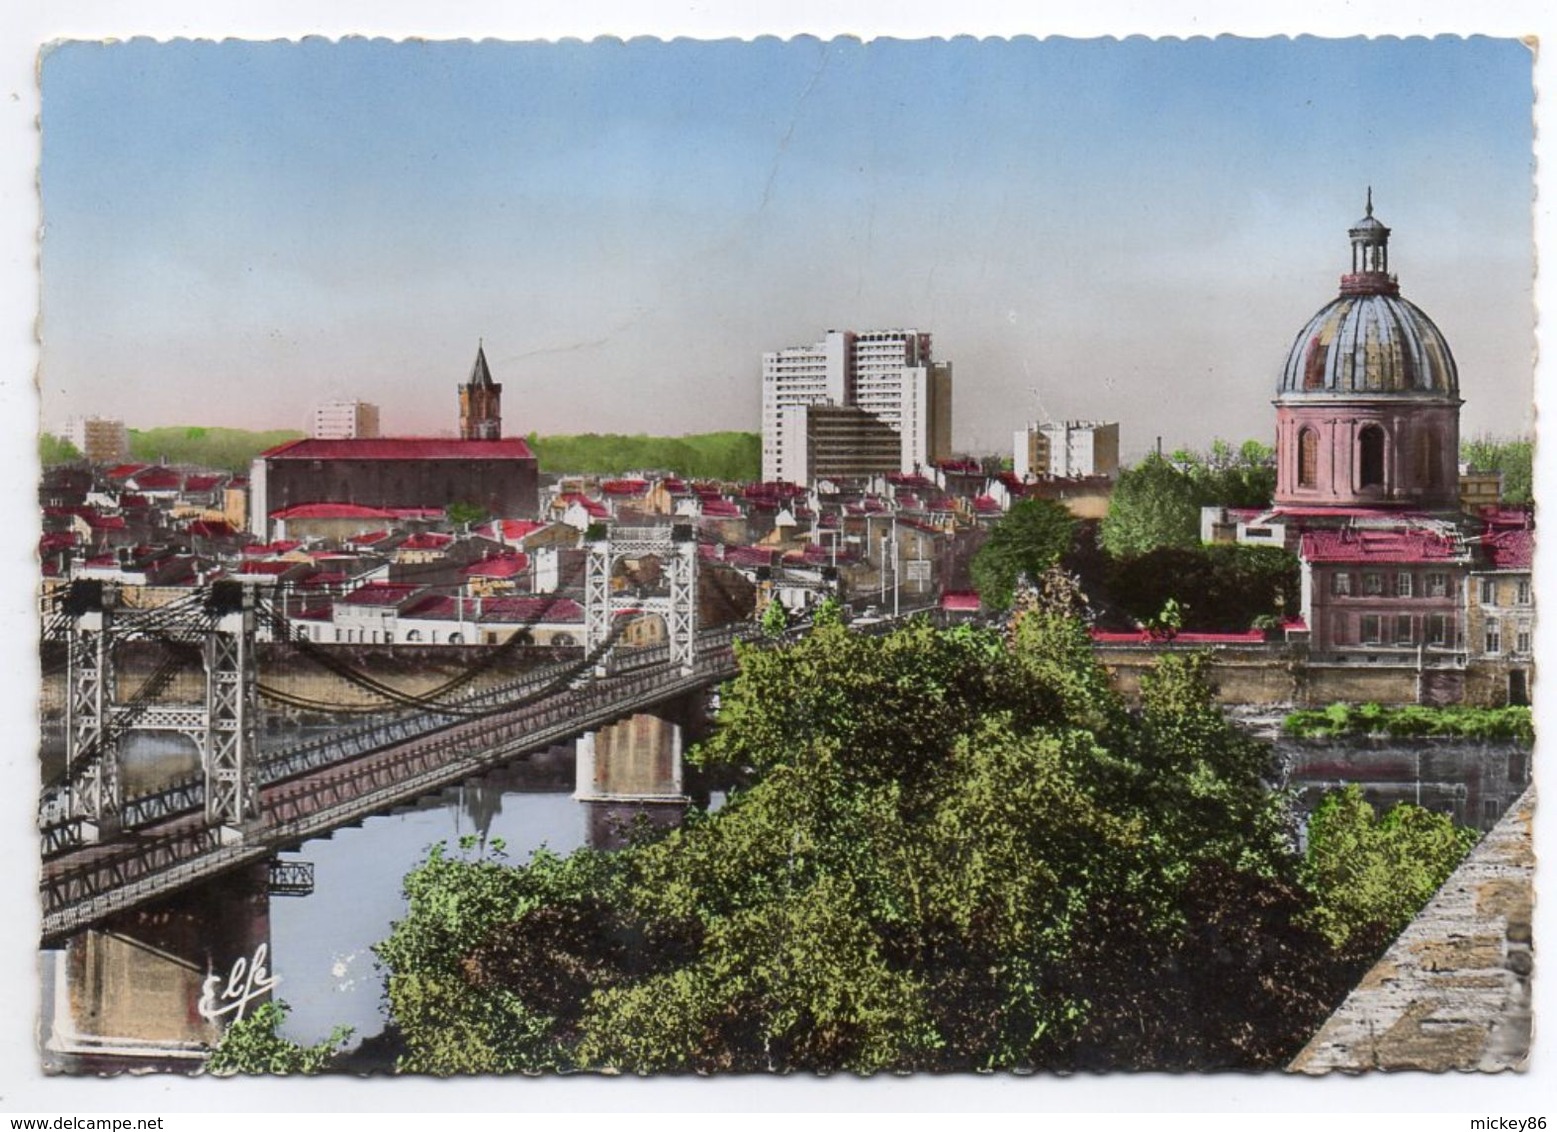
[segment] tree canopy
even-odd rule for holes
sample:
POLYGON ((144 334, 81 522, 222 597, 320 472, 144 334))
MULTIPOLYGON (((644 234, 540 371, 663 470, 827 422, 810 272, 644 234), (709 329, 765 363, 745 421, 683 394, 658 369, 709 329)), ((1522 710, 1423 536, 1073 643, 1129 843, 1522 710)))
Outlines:
MULTIPOLYGON (((743 648, 741 674, 723 689, 718 729, 693 757, 743 768, 755 784, 661 839, 614 853, 539 854, 526 866, 436 851, 406 879, 407 913, 376 951, 388 972, 388 1000, 406 1044, 402 1071, 444 1073, 591 1067, 630 1071, 915 1070, 1248 1067, 1282 1064, 1336 1003, 1369 957, 1338 945, 1303 878, 1331 893, 1321 866, 1306 874, 1290 844, 1284 798, 1266 790, 1272 751, 1230 727, 1212 701, 1206 658, 1169 655, 1143 680, 1141 709, 1128 710, 1093 656, 1072 583, 1051 572, 1040 591, 1019 594, 1009 633, 914 624, 882 637, 855 634, 829 618, 788 647, 743 648)), ((1439 870, 1460 847, 1439 839, 1420 846, 1439 870)))
POLYGON ((76 462, 85 459, 80 450, 68 439, 41 432, 38 439, 38 454, 40 464, 45 467, 76 462))
POLYGON ((1062 503, 1044 499, 1025 499, 1016 503, 993 527, 987 540, 974 557, 971 564, 972 579, 983 603, 991 608, 1002 609, 1009 607, 1017 582, 1023 577, 1038 579, 1070 549, 1076 526, 1075 520, 1062 503))
POLYGON ((1206 506, 1261 507, 1271 504, 1275 485, 1274 450, 1256 440, 1245 441, 1238 449, 1218 439, 1205 454, 1182 448, 1166 458, 1154 453, 1121 473, 1100 531, 1103 547, 1115 557, 1135 556, 1159 547, 1189 548, 1200 543, 1200 509, 1206 506))
POLYGON ((1115 562, 1107 572, 1107 589, 1117 607, 1142 625, 1150 621, 1171 599, 1181 612, 1181 627, 1204 631, 1241 631, 1250 629, 1258 619, 1296 616, 1299 602, 1299 565, 1295 556, 1279 547, 1232 545, 1197 546, 1191 549, 1161 547, 1115 562))
POLYGON ((1121 472, 1100 528, 1100 541, 1105 550, 1115 557, 1135 556, 1160 547, 1192 548, 1200 543, 1200 501, 1194 483, 1187 475, 1163 457, 1152 454, 1138 464, 1121 472))
POLYGON ((1532 502, 1533 470, 1533 443, 1527 438, 1498 438, 1484 436, 1461 442, 1461 459, 1477 470, 1501 472, 1503 478, 1501 498, 1504 503, 1526 505, 1532 502))
POLYGON ((688 477, 740 481, 755 480, 760 474, 761 447, 759 434, 742 432, 716 432, 673 437, 639 435, 591 434, 543 436, 532 433, 526 438, 545 473, 611 474, 662 468, 688 477))

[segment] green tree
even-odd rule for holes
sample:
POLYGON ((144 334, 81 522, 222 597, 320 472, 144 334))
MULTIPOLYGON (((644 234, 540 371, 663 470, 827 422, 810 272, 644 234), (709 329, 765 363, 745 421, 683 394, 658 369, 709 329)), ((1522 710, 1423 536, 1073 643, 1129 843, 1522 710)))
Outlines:
POLYGON ((457 529, 478 525, 486 521, 490 516, 489 512, 479 505, 462 501, 454 501, 445 507, 445 516, 448 522, 457 529))
POLYGON ((993 609, 1004 609, 1010 606, 1016 584, 1022 577, 1037 580, 1070 549, 1075 531, 1075 521, 1063 504, 1047 499, 1024 499, 1015 504, 993 527, 987 540, 974 557, 971 566, 973 581, 983 603, 993 609))
POLYGON ((1115 605, 1139 623, 1147 624, 1169 599, 1179 603, 1183 627, 1203 631, 1246 631, 1262 616, 1293 616, 1297 611, 1299 592, 1299 565, 1295 556, 1281 548, 1224 544, 1189 548, 1161 547, 1113 562, 1106 572, 1107 590, 1115 605))
POLYGON ((781 637, 788 628, 788 614, 782 603, 775 599, 770 601, 764 611, 761 621, 761 628, 764 636, 771 638, 781 637))
POLYGON ((1309 818, 1307 848, 1301 880, 1317 901, 1306 920, 1338 949, 1354 948, 1372 954, 1399 933, 1442 884, 1477 840, 1475 831, 1455 825, 1449 817, 1401 802, 1379 818, 1356 784, 1328 794, 1309 818))
POLYGON ((336 1027, 328 1038, 312 1046, 304 1046, 280 1036, 278 1031, 291 1009, 284 1001, 263 1003, 248 1016, 230 1025, 208 1059, 207 1068, 211 1073, 222 1076, 238 1074, 317 1074, 325 1069, 354 1032, 350 1027, 336 1027))
POLYGON ((1477 438, 1463 441, 1461 445, 1461 459, 1477 470, 1501 472, 1503 481, 1501 497, 1503 502, 1516 505, 1529 505, 1533 499, 1533 443, 1527 438, 1497 438, 1484 435, 1477 438))
POLYGON ((40 432, 38 443, 38 453, 40 464, 45 467, 82 461, 84 456, 76 446, 67 439, 40 432))
POLYGON ((1190 477, 1163 457, 1153 454, 1133 467, 1123 471, 1115 485, 1107 514, 1101 523, 1100 540, 1105 550, 1117 558, 1135 556, 1160 547, 1191 548, 1200 542, 1200 501, 1196 488, 1190 477))
POLYGON ((390 1004, 410 1050, 402 1068, 445 1073, 574 1066, 649 1071, 876 1070, 1280 1065, 1345 990, 1325 939, 1294 923, 1311 905, 1286 842, 1283 798, 1266 791, 1272 751, 1234 730, 1216 709, 1206 657, 1166 657, 1143 683, 1141 711, 1127 711, 1092 652, 1074 583, 1055 571, 1019 593, 1007 633, 913 623, 884 637, 854 634, 828 619, 788 647, 742 650, 740 674, 722 690, 719 727, 692 757, 747 768, 751 782, 718 812, 616 854, 540 855, 524 868, 436 853, 407 880, 408 914, 377 952, 389 971, 390 1004))

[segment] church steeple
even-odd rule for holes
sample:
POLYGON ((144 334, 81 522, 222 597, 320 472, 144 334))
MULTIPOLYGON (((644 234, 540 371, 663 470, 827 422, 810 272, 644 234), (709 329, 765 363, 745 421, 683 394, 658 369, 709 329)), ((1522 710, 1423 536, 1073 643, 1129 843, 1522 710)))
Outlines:
POLYGON ((492 440, 501 438, 501 385, 494 382, 484 353, 484 343, 478 339, 478 350, 468 383, 459 386, 460 418, 460 436, 466 440, 492 440))

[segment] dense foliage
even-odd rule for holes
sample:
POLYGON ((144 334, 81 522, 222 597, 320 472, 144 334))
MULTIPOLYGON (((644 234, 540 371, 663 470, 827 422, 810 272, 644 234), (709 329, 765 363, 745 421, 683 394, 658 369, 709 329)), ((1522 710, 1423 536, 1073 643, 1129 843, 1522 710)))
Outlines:
POLYGON ((1526 505, 1532 502, 1533 470, 1533 442, 1527 438, 1502 439, 1484 436, 1475 439, 1462 441, 1460 458, 1478 471, 1495 471, 1503 473, 1501 500, 1508 504, 1526 505))
POLYGON ((1188 548, 1159 548, 1112 563, 1106 583, 1115 605, 1138 623, 1147 624, 1170 601, 1175 602, 1184 628, 1205 631, 1242 631, 1251 628, 1259 618, 1296 616, 1299 603, 1299 566, 1295 556, 1280 548, 1225 544, 1188 548))
POLYGON ((1309 844, 1303 868, 1303 883, 1316 897, 1315 907, 1304 918, 1338 948, 1362 939, 1375 947, 1396 936, 1445 881, 1459 859, 1473 846, 1477 836, 1472 830, 1455 826, 1447 816, 1399 803, 1380 818, 1355 784, 1326 796, 1307 822, 1309 844))
POLYGON ((527 438, 543 472, 612 475, 645 470, 662 470, 693 478, 751 482, 760 476, 761 447, 759 434, 742 432, 714 432, 677 437, 601 434, 542 436, 533 433, 527 438))
POLYGON ((237 473, 246 472, 254 458, 261 452, 288 441, 302 438, 303 433, 292 430, 250 431, 239 429, 174 426, 143 430, 129 429, 130 454, 133 460, 222 469, 237 473))
POLYGON ((230 1025, 207 1061, 207 1069, 215 1075, 252 1074, 315 1074, 325 1069, 352 1032, 348 1027, 337 1027, 326 1040, 312 1046, 303 1046, 282 1037, 277 1033, 290 1010, 286 1002, 276 1001, 260 1005, 252 1014, 230 1025))
POLYGON ((1102 546, 1115 557, 1133 557, 1160 547, 1192 548, 1200 542, 1200 509, 1205 506, 1260 507, 1270 505, 1276 481, 1272 449, 1252 439, 1236 450, 1224 442, 1215 441, 1209 454, 1180 450, 1168 458, 1153 454, 1120 474, 1100 530, 1102 546))
POLYGON ((1017 583, 1024 576, 1030 580, 1039 578, 1070 549, 1077 524, 1064 505, 1056 501, 1041 499, 1026 499, 1018 502, 994 525, 989 536, 971 562, 972 580, 984 605, 1002 611, 1010 606, 1017 583))
POLYGON ((68 439, 41 432, 38 439, 38 454, 40 465, 45 467, 76 462, 84 459, 83 453, 68 439))
MULTIPOLYGON (((919 623, 882 637, 854 634, 826 615, 809 636, 787 647, 743 650, 741 675, 724 689, 718 730, 696 758, 744 768, 756 784, 662 839, 613 854, 582 850, 565 859, 541 852, 526 867, 435 852, 406 879, 407 914, 376 952, 388 972, 388 1000, 406 1044, 403 1071, 445 1073, 589 1067, 641 1072, 1264 1066, 1289 1058, 1372 957, 1337 939, 1289 845, 1284 799, 1267 791, 1271 752, 1230 727, 1212 702, 1205 657, 1167 656, 1142 682, 1142 708, 1127 711, 1094 658, 1069 583, 1050 573, 1042 596, 1023 595, 1008 634, 919 623)), ((1321 893, 1341 892, 1320 862, 1309 870, 1321 893)), ((1427 846, 1435 870, 1450 861, 1447 848, 1427 846)))
POLYGON ((1284 718, 1283 729, 1289 735, 1302 738, 1326 738, 1369 735, 1385 735, 1399 737, 1443 737, 1534 742, 1532 709, 1521 706, 1486 708, 1463 706, 1418 706, 1385 707, 1375 703, 1356 705, 1337 703, 1324 708, 1290 713, 1284 718))

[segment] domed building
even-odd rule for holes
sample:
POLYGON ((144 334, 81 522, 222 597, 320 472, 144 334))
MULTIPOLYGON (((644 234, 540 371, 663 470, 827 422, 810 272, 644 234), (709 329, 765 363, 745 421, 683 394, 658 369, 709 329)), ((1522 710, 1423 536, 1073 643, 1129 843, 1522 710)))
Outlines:
POLYGON ((1341 277, 1339 295, 1316 313, 1296 336, 1283 369, 1276 400, 1278 477, 1275 498, 1278 508, 1378 508, 1450 513, 1458 510, 1459 390, 1455 360, 1441 331, 1422 310, 1403 298, 1388 262, 1389 229, 1374 216, 1370 189, 1365 217, 1349 230, 1352 249, 1351 271, 1341 277))

